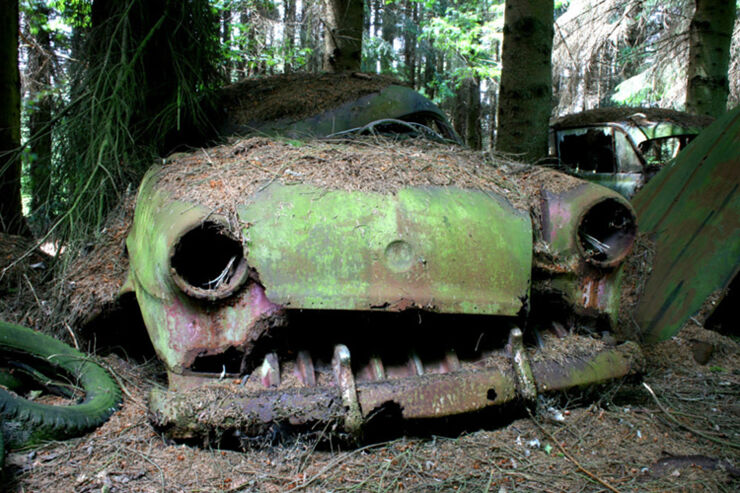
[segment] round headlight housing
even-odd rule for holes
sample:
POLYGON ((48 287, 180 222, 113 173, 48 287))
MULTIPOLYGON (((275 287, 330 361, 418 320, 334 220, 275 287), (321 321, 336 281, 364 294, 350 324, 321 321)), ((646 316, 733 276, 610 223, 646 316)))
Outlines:
POLYGON ((217 300, 229 297, 244 283, 248 276, 248 268, 242 243, 236 235, 224 224, 216 220, 206 220, 183 233, 174 244, 170 256, 170 271, 173 281, 181 291, 194 298, 209 300, 217 300))
POLYGON ((629 205, 615 198, 606 198, 591 206, 581 217, 578 227, 578 245, 582 254, 588 262, 601 267, 613 267, 619 264, 631 250, 637 231, 636 220, 633 210, 629 205))

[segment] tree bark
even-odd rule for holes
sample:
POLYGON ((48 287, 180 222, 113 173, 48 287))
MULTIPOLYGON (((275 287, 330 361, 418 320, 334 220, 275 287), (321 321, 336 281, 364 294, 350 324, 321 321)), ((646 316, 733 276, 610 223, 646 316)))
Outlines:
MULTIPOLYGON (((33 42, 28 51, 27 76, 28 99, 32 102, 28 124, 30 137, 29 142, 29 148, 33 157, 29 166, 31 197, 31 213, 40 213, 44 205, 48 203, 50 195, 52 136, 49 126, 52 116, 52 98, 50 94, 52 70, 52 63, 50 35, 43 22, 37 23, 31 18, 27 18, 27 31, 33 42)), ((43 19, 48 18, 49 9, 42 5, 37 5, 38 13, 43 19)))
POLYGON ((326 29, 325 36, 325 47, 324 70, 331 72, 359 71, 361 67, 362 39, 364 9, 363 0, 324 0, 326 29))
POLYGON ((418 5, 416 1, 410 0, 406 0, 406 4, 404 8, 407 21, 411 21, 411 25, 407 24, 404 30, 404 60, 406 67, 406 75, 407 81, 414 89, 418 89, 416 74, 416 68, 417 62, 416 57, 417 35, 416 30, 418 26, 418 5))
POLYGON ((456 131, 470 148, 475 149, 481 149, 482 144, 481 121, 480 82, 478 78, 468 77, 461 82, 455 96, 453 116, 453 126, 456 131))
POLYGON ((464 83, 467 87, 466 94, 467 99, 466 110, 466 144, 471 148, 479 151, 482 147, 481 110, 480 83, 478 76, 465 79, 464 83))
MULTIPOLYGON (((232 28, 231 19, 233 14, 231 8, 225 8, 221 14, 221 44, 231 52, 232 34, 232 28)), ((227 83, 232 81, 232 69, 234 64, 232 60, 228 59, 225 64, 225 74, 227 83)))
POLYGON ((497 151, 519 154, 525 159, 532 161, 546 157, 548 150, 548 129, 552 103, 552 77, 551 62, 553 31, 553 0, 507 0, 505 9, 504 32, 502 51, 502 70, 500 88, 496 147, 497 151))
MULTIPOLYGON (((396 34, 396 12, 394 4, 382 3, 381 24, 381 36, 384 42, 390 46, 393 46, 394 41, 396 34)), ((392 65, 392 55, 388 54, 381 54, 380 59, 380 65, 381 73, 391 73, 393 68, 392 65)))
POLYGON ((284 17, 285 35, 284 46, 286 55, 285 72, 289 73, 293 71, 293 67, 290 61, 295 53, 296 20, 296 4, 295 0, 285 0, 284 5, 284 17))
POLYGON ((729 66, 731 37, 735 18, 735 0, 695 0, 696 9, 689 28, 690 47, 687 73, 688 81, 687 87, 686 108, 688 112, 718 117, 726 111, 729 88, 728 70, 729 66))
POLYGON ((20 77, 18 63, 19 4, 17 0, 3 0, 0 4, 0 197, 0 232, 30 236, 30 231, 22 214, 21 193, 21 164, 18 153, 20 145, 20 77))

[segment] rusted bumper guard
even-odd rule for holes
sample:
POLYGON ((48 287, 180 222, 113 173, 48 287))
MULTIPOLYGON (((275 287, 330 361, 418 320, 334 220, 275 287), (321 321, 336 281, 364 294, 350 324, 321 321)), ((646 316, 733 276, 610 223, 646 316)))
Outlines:
POLYGON ((438 418, 477 411, 516 400, 533 402, 538 394, 607 381, 641 371, 644 365, 642 352, 636 343, 629 342, 609 347, 597 339, 589 350, 581 341, 577 350, 568 352, 561 348, 525 348, 521 330, 515 327, 510 331, 508 343, 497 359, 489 358, 485 367, 462 368, 452 353, 447 372, 419 374, 409 377, 358 382, 352 370, 351 356, 347 347, 341 344, 335 346, 332 364, 334 385, 304 386, 285 388, 267 388, 258 391, 245 389, 236 381, 223 381, 178 392, 155 387, 150 394, 150 408, 153 422, 171 438, 184 439, 201 437, 232 430, 248 436, 262 434, 271 424, 282 423, 304 428, 311 427, 343 431, 355 436, 360 436, 364 425, 381 410, 390 406, 400 411, 400 417, 404 419, 438 418))

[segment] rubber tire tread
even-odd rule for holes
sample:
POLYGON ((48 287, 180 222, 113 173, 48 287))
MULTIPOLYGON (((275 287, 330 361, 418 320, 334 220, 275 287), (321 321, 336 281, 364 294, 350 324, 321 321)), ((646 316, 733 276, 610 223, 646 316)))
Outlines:
POLYGON ((24 352, 49 361, 70 373, 84 390, 85 396, 82 402, 67 406, 57 406, 37 403, 0 389, 0 419, 13 422, 26 432, 24 439, 16 436, 5 436, 5 446, 13 448, 31 444, 44 439, 62 439, 80 435, 104 423, 118 407, 121 401, 121 390, 104 369, 84 354, 56 339, 28 328, 5 322, 0 320, 0 351, 7 350, 24 352))

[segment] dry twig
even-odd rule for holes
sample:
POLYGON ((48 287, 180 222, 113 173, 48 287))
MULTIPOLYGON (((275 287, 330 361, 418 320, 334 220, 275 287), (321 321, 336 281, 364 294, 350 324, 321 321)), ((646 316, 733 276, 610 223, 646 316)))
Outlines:
POLYGON ((696 435, 719 444, 735 448, 740 448, 740 443, 719 439, 691 427, 678 421, 661 403, 654 392, 647 383, 643 382, 642 385, 645 387, 652 397, 656 404, 660 409, 670 420, 672 422, 678 426, 683 428, 696 435))

